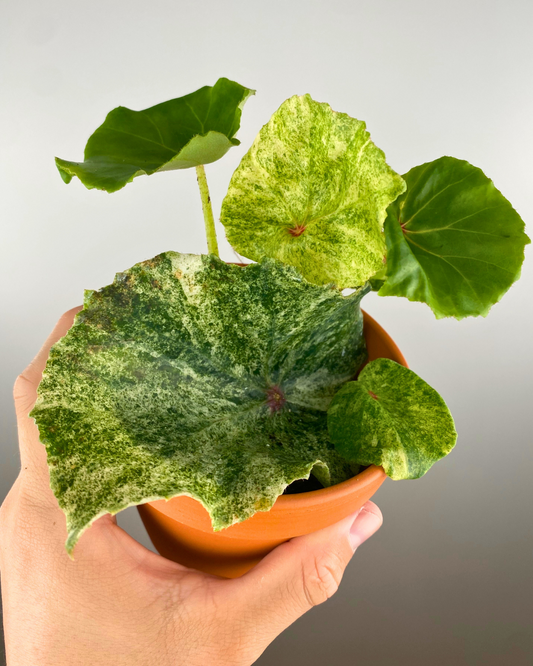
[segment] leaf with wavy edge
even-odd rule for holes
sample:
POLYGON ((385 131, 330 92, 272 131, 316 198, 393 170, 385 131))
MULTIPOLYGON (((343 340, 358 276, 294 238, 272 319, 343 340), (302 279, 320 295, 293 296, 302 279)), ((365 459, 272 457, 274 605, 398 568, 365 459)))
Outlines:
POLYGON ((404 176, 409 189, 389 207, 385 228, 387 247, 386 280, 379 290, 380 296, 404 296, 413 301, 426 302, 438 318, 449 317, 486 316, 493 305, 498 302, 520 275, 525 245, 531 242, 524 232, 524 223, 508 201, 481 170, 464 161, 449 157, 442 158, 414 168, 404 176))
POLYGON ((391 479, 412 479, 421 477, 432 465, 451 451, 455 444, 457 436, 453 419, 442 397, 414 372, 388 359, 381 358, 370 362, 361 372, 357 381, 345 384, 335 396, 328 411, 328 425, 331 438, 340 454, 346 459, 362 465, 374 464, 382 467, 391 479))
POLYGON ((48 453, 52 487, 67 518, 69 553, 82 533, 97 517, 148 501, 185 494, 199 499, 209 512, 216 531, 269 508, 292 480, 308 477, 312 469, 324 486, 350 478, 357 469, 340 459, 328 437, 326 412, 333 395, 340 385, 353 377, 366 356, 359 303, 365 289, 345 298, 336 290, 307 283, 295 270, 272 261, 241 267, 225 264, 216 258, 167 252, 117 275, 112 285, 86 295, 85 304, 67 335, 52 347, 33 413, 48 453))
POLYGON ((234 137, 239 128, 242 109, 245 102, 255 92, 223 77, 212 86, 206 86, 186 96, 165 102, 141 111, 136 111, 123 107, 118 107, 110 112, 103 123, 90 137, 85 148, 84 162, 73 162, 56 158, 56 164, 63 180, 67 183, 76 175, 88 189, 94 188, 111 192, 121 189, 138 175, 150 175, 156 172, 193 167, 214 162, 222 157, 233 146, 240 144, 234 137))
POLYGON ((296 267, 310 281, 316 284, 334 283, 341 288, 360 286, 382 266, 385 249, 382 229, 387 207, 406 188, 403 180, 386 164, 383 152, 374 145, 364 123, 345 114, 334 112, 328 104, 319 103, 307 95, 295 96, 284 102, 262 129, 232 177, 222 208, 221 220, 225 227, 228 240, 239 253, 254 260, 271 257, 296 267))

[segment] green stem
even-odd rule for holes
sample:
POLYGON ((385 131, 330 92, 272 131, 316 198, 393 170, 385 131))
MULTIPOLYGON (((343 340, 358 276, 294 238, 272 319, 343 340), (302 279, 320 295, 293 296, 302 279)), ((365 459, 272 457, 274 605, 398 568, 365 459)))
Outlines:
POLYGON ((206 177, 204 165, 200 165, 196 167, 197 178, 200 191, 205 224, 206 235, 209 254, 213 254, 219 257, 218 245, 216 235, 214 219, 212 209, 210 196, 206 177))

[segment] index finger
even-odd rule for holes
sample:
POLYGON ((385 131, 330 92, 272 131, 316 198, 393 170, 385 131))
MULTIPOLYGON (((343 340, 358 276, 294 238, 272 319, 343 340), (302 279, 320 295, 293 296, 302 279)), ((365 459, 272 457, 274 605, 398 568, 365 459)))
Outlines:
POLYGON ((66 334, 71 327, 73 323, 75 315, 82 309, 81 305, 66 312, 59 320, 38 353, 25 370, 20 374, 15 383, 14 391, 14 395, 17 418, 23 416, 27 416, 33 407, 37 396, 37 388, 41 379, 48 357, 50 349, 53 345, 66 334))
POLYGON ((35 403, 37 396, 37 389, 49 355, 50 348, 69 331, 72 325, 76 314, 83 308, 81 306, 72 309, 65 313, 60 319, 36 356, 26 369, 20 374, 15 383, 14 390, 14 395, 19 434, 19 442, 22 467, 31 459, 40 468, 46 459, 44 448, 39 443, 39 434, 36 424, 28 416, 35 403))

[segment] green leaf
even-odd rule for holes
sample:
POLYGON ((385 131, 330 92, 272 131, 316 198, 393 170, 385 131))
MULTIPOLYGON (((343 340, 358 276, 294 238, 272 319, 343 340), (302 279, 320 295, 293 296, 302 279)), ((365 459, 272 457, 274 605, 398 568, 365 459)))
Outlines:
POLYGON ((492 305, 499 301, 512 284, 519 278, 524 255, 524 246, 530 242, 524 231, 524 223, 508 201, 481 170, 464 161, 449 157, 442 158, 414 168, 404 176, 409 189, 389 208, 385 228, 387 248, 386 281, 379 291, 380 296, 405 296, 410 300, 428 303, 438 319, 451 316, 460 319, 468 316, 487 315, 492 305))
POLYGON ((186 96, 165 102, 141 111, 134 111, 124 107, 117 107, 108 114, 105 121, 90 137, 85 148, 84 162, 73 162, 56 158, 56 164, 64 181, 68 184, 75 175, 89 189, 94 188, 111 192, 121 189, 136 176, 169 170, 189 168, 213 162, 219 159, 232 147, 241 143, 233 137, 239 129, 242 107, 253 91, 225 78, 220 78, 214 86, 206 86, 186 96))
POLYGON ((383 268, 371 277, 368 281, 371 287, 372 291, 379 291, 384 284, 386 280, 386 269, 384 265, 383 268))
POLYGON ((98 516, 151 500, 185 494, 199 499, 209 512, 217 530, 269 508, 292 480, 308 477, 315 466, 316 476, 326 485, 348 479, 357 469, 340 459, 327 433, 327 408, 338 386, 353 377, 366 356, 359 302, 364 290, 345 298, 336 290, 307 283, 294 269, 270 261, 245 267, 225 264, 216 258, 167 252, 117 275, 112 285, 86 295, 85 305, 68 334, 52 348, 31 416, 35 418, 48 453, 52 487, 67 518, 69 552, 81 534, 98 516))
POLYGON ((427 472, 432 465, 451 451, 455 444, 457 436, 452 417, 442 397, 431 387, 412 371, 388 359, 380 358, 369 363, 361 372, 357 381, 345 384, 334 397, 328 412, 328 425, 331 438, 340 454, 347 460, 363 465, 375 464, 382 467, 392 479, 417 479, 427 472))
POLYGON ((382 229, 387 207, 406 188, 403 180, 386 164, 383 152, 374 145, 364 123, 345 114, 334 112, 328 104, 319 103, 306 96, 295 96, 284 102, 262 129, 234 174, 222 206, 221 220, 225 227, 228 240, 239 253, 253 260, 271 257, 296 267, 310 281, 316 284, 334 283, 341 288, 360 286, 382 266, 385 250, 382 229))

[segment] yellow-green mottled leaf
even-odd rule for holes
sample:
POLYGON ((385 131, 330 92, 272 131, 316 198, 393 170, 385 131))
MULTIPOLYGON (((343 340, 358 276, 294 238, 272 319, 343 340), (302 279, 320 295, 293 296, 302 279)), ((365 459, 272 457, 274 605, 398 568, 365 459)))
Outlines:
POLYGON ((253 91, 223 77, 212 86, 206 86, 186 96, 165 102, 141 111, 134 111, 125 107, 118 107, 110 112, 103 123, 91 136, 86 145, 83 162, 74 162, 56 158, 56 164, 63 180, 67 183, 76 175, 88 189, 94 188, 114 193, 141 174, 151 175, 156 172, 194 167, 219 160, 232 146, 240 145, 235 135, 240 125, 242 107, 253 91))
POLYGON ((362 370, 357 381, 345 384, 336 395, 328 409, 328 426, 331 438, 340 454, 347 460, 363 465, 375 464, 382 467, 391 479, 417 479, 427 472, 432 465, 451 451, 455 444, 457 436, 452 417, 442 397, 414 372, 388 359, 381 358, 371 362, 362 370))
POLYGON ((48 453, 52 488, 67 518, 69 552, 81 534, 98 516, 155 499, 185 494, 197 498, 206 507, 217 530, 248 518, 257 510, 268 510, 289 483, 308 476, 315 465, 318 479, 326 485, 344 480, 356 471, 337 454, 327 432, 327 409, 338 386, 354 377, 366 355, 359 302, 364 290, 344 298, 337 290, 309 284, 294 269, 272 261, 241 267, 225 264, 216 258, 167 252, 117 275, 112 285, 88 294, 70 332, 52 348, 31 416, 35 418, 48 453))
POLYGON ((364 123, 343 113, 334 112, 328 104, 319 103, 306 96, 295 96, 284 102, 262 129, 232 177, 222 208, 221 220, 225 227, 228 240, 239 253, 255 261, 269 256, 296 267, 310 281, 316 284, 334 283, 340 288, 362 286, 382 265, 385 252, 385 243, 382 231, 388 205, 405 190, 405 182, 386 163, 384 153, 374 145, 364 123))

